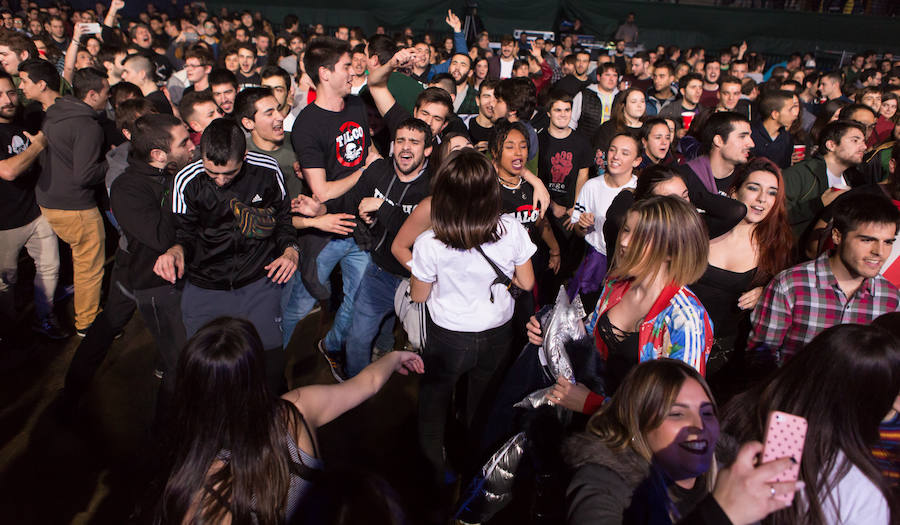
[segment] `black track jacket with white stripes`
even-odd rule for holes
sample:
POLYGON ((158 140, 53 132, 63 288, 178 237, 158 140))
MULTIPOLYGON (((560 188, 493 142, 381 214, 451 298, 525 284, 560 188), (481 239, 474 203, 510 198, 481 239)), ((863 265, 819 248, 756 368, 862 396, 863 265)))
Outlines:
POLYGON ((273 157, 249 151, 237 176, 226 186, 220 187, 206 174, 201 160, 195 161, 184 168, 173 178, 172 207, 177 222, 176 241, 184 247, 187 278, 190 283, 201 288, 224 290, 239 288, 266 276, 264 267, 281 255, 288 246, 296 245, 296 231, 291 224, 290 205, 279 166, 273 157), (275 219, 274 230, 262 236, 249 236, 242 233, 231 204, 232 199, 258 210, 270 208, 275 219))

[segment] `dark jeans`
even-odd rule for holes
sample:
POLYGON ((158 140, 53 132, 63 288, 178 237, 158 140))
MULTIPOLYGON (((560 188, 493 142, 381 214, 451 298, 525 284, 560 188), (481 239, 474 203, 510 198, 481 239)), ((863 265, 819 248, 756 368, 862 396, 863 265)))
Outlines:
POLYGON ((235 290, 216 290, 200 288, 188 282, 185 286, 181 301, 181 309, 187 337, 191 337, 208 322, 223 316, 242 318, 251 322, 259 335, 265 350, 266 376, 268 384, 274 393, 280 394, 286 391, 286 381, 284 376, 285 354, 282 344, 281 317, 280 305, 283 287, 263 277, 256 281, 235 290))
POLYGON ((105 358, 116 335, 123 330, 135 312, 136 306, 132 292, 125 287, 124 273, 128 271, 116 263, 113 268, 110 290, 105 307, 93 322, 76 350, 65 378, 63 404, 66 409, 74 408, 88 388, 95 374, 105 358))
POLYGON ((165 395, 168 399, 174 392, 177 362, 178 358, 186 340, 185 330, 182 318, 181 305, 181 291, 170 285, 159 287, 134 291, 135 300, 146 327, 154 338, 158 351, 160 368, 163 372, 163 377, 161 395, 165 395))
MULTIPOLYGON (((352 317, 346 341, 346 370, 349 377, 355 376, 371 362, 373 344, 378 336, 386 318, 391 317, 389 325, 393 329, 394 307, 394 295, 403 279, 380 268, 374 262, 370 262, 362 278, 354 303, 352 317)), ((391 348, 379 347, 383 351, 391 348)))
MULTIPOLYGON (((427 341, 424 353, 425 373, 420 383, 419 400, 419 438, 423 451, 433 470, 434 479, 439 486, 444 480, 444 438, 448 415, 455 385, 463 377, 466 382, 465 424, 467 428, 467 445, 472 452, 469 456, 476 456, 474 444, 479 441, 478 435, 504 373, 501 364, 505 362, 510 349, 512 323, 508 322, 499 327, 481 332, 458 332, 441 328, 428 315, 427 324, 427 341)), ((470 457, 472 464, 463 468, 473 468, 482 458, 470 457)))

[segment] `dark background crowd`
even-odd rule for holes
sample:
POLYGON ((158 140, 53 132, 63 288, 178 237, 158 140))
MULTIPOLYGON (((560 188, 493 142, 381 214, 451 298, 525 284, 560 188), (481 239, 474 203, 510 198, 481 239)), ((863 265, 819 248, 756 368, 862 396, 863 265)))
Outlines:
MULTIPOLYGON (((1 410, 0 511, 18 523, 90 522, 491 523, 897 523, 900 470, 900 263, 893 247, 900 219, 900 49, 832 53, 803 49, 775 55, 743 39, 716 48, 646 40, 633 12, 609 34, 590 34, 591 21, 562 15, 553 29, 495 33, 468 4, 422 32, 411 27, 328 25, 289 14, 275 21, 263 10, 218 10, 199 2, 137 5, 115 0, 86 8, 31 2, 0 8, 0 343, 1 410), (803 418, 806 448, 774 448, 773 415, 803 418)), ((891 16, 892 5, 876 2, 732 2, 741 7, 891 16)))

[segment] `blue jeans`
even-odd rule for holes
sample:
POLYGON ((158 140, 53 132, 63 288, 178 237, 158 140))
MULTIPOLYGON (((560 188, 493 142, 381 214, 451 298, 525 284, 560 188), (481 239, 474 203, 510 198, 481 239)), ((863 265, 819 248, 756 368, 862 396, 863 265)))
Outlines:
MULTIPOLYGON (((343 300, 337 312, 332 327, 325 338, 325 348, 330 352, 340 351, 352 318, 354 299, 365 270, 371 259, 369 254, 359 249, 352 237, 330 240, 317 257, 317 272, 320 282, 330 290, 329 276, 336 265, 340 263, 342 272, 343 286, 343 300)), ((298 270, 283 290, 281 303, 283 339, 284 348, 288 346, 297 323, 313 309, 317 301, 304 287, 298 270)))
MULTIPOLYGON (((370 363, 373 343, 386 317, 394 315, 394 295, 402 279, 379 267, 372 261, 367 267, 355 299, 352 320, 346 343, 346 371, 349 377, 354 376, 370 363)), ((392 328, 394 323, 389 323, 392 328)))

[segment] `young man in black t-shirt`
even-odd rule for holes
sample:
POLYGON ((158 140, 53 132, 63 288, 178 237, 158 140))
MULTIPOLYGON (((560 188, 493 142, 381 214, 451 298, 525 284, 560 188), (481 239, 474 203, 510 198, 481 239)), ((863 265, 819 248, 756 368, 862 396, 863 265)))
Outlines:
POLYGON ((403 279, 410 276, 409 270, 395 258, 391 251, 391 246, 397 233, 415 207, 430 194, 430 173, 427 162, 432 150, 431 128, 419 119, 408 118, 394 128, 393 154, 389 159, 377 159, 368 166, 359 181, 345 196, 357 208, 361 221, 355 234, 358 244, 372 255, 372 261, 367 267, 354 302, 352 320, 346 342, 347 375, 351 377, 357 374, 370 363, 374 348, 383 353, 392 349, 392 338, 379 336, 380 329, 387 323, 388 333, 392 332, 394 324, 394 296, 403 279))
POLYGON ((486 152, 493 125, 494 103, 495 102, 494 93, 496 86, 499 81, 495 79, 485 79, 481 85, 476 99, 480 113, 467 121, 471 141, 475 148, 482 152, 486 152))
POLYGON ((548 105, 549 126, 539 134, 539 176, 550 192, 551 198, 550 212, 546 216, 560 248, 561 258, 560 270, 552 277, 551 282, 546 280, 549 276, 545 274, 544 287, 552 293, 576 270, 583 253, 584 243, 582 238, 573 234, 570 219, 577 195, 589 177, 590 168, 593 164, 593 150, 588 140, 568 126, 571 119, 572 97, 566 93, 554 90, 549 96, 548 105))
POLYGON ((550 121, 548 128, 539 134, 539 176, 549 190, 551 197, 551 211, 554 217, 560 218, 572 211, 578 191, 588 178, 593 155, 590 143, 582 136, 574 132, 568 125, 571 118, 572 97, 563 92, 555 91, 550 94, 548 101, 548 114, 550 121))
POLYGON ((298 158, 304 178, 315 200, 327 204, 330 214, 310 218, 307 225, 316 228, 322 233, 307 232, 300 241, 305 248, 300 275, 302 282, 295 277, 285 288, 282 304, 284 345, 288 344, 296 324, 312 310, 316 303, 329 297, 329 276, 335 265, 341 263, 344 297, 331 329, 318 346, 319 351, 327 358, 335 379, 342 380, 335 357, 342 347, 351 319, 354 296, 371 257, 358 247, 352 236, 356 211, 344 195, 356 184, 369 161, 371 142, 365 106, 358 97, 350 96, 352 74, 349 44, 336 39, 324 37, 315 39, 308 47, 304 57, 304 67, 316 86, 317 99, 301 111, 294 125, 291 141, 298 158))
POLYGON ((35 261, 36 274, 34 280, 36 313, 38 318, 35 330, 53 339, 62 339, 72 335, 60 327, 53 312, 54 295, 58 279, 59 259, 57 238, 50 225, 42 215, 35 199, 34 186, 37 181, 38 168, 34 162, 47 143, 41 131, 32 136, 14 122, 18 106, 18 93, 9 74, 0 71, 0 315, 4 318, 0 324, 6 327, 16 326, 17 315, 15 310, 14 287, 17 281, 17 267, 19 251, 24 247, 35 261))

